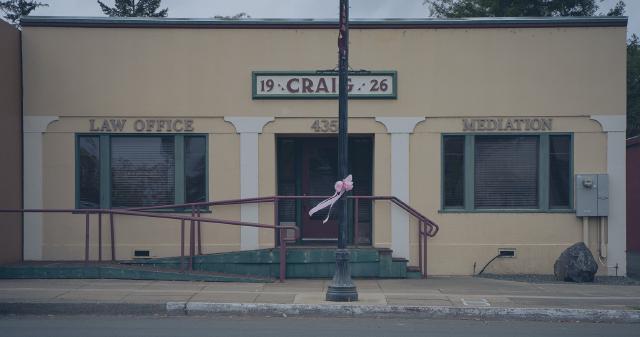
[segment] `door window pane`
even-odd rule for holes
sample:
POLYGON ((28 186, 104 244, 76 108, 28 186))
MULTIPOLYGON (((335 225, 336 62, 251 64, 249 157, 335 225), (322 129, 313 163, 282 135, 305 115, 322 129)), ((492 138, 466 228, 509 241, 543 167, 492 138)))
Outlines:
POLYGON ((169 205, 174 203, 175 191, 175 158, 174 137, 169 136, 165 137, 111 137, 111 195, 112 207, 135 207, 159 205, 169 205))
POLYGON ((477 136, 475 140, 475 207, 479 209, 518 208, 538 208, 538 136, 477 136))
POLYGON ((464 136, 446 136, 443 138, 444 162, 444 207, 449 208, 460 208, 464 207, 464 160, 465 138, 464 136))
POLYGON ((549 204, 550 208, 570 208, 570 190, 571 170, 570 164, 571 140, 570 136, 566 135, 553 135, 549 137, 549 144, 550 148, 549 153, 549 170, 550 174, 549 185, 549 204))
POLYGON ((206 138, 201 136, 192 136, 190 137, 185 137, 185 153, 184 157, 185 163, 185 197, 187 203, 206 201, 206 169, 207 165, 206 160, 206 138))
POLYGON ((99 137, 95 136, 83 136, 78 138, 78 158, 79 162, 78 173, 78 189, 79 193, 78 208, 100 208, 100 150, 99 137))

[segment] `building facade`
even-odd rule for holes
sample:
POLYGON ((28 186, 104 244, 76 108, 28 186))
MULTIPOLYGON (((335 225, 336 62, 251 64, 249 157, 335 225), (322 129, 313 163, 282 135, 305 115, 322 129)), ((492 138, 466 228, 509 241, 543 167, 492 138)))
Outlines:
MULTIPOLYGON (((21 140, 22 136, 21 127, 21 78, 20 55, 20 32, 10 24, 0 20, 0 45, 4 46, 0 52, 0 103, 0 116, 3 120, 0 124, 0 157, 5 161, 0 167, 0 189, 4 192, 0 196, 0 208, 17 209, 22 208, 22 169, 21 140)), ((22 215, 17 213, 1 213, 0 218, 0 263, 12 263, 19 262, 22 257, 22 215)))
POLYGON ((640 210, 636 207, 640 202, 640 137, 637 136, 627 139, 626 143, 627 165, 627 246, 628 274, 635 277, 640 276, 640 210))
MULTIPOLYGON (((349 105, 350 160, 356 195, 395 195, 441 226, 439 234, 428 241, 428 274, 469 276, 502 250, 514 250, 514 257, 493 262, 487 272, 552 274, 554 260, 571 244, 585 239, 600 262, 600 274, 626 273, 625 184, 625 58, 626 18, 541 18, 537 19, 507 19, 352 21, 350 38, 351 98, 349 105), (609 174, 609 216, 601 218, 576 216, 577 174, 609 174)), ((23 19, 25 208, 121 208, 276 195, 331 195, 336 178, 337 102, 335 95, 337 22, 322 21, 252 20, 246 21, 32 17, 23 19)), ((357 226, 351 220, 350 243, 393 249, 393 256, 408 259, 411 266, 418 263, 417 222, 399 209, 384 202, 362 202, 357 209, 357 226)), ((63 214, 25 215, 24 255, 27 260, 77 259, 83 257, 84 217, 63 214)), ((117 259, 131 259, 135 250, 149 250, 151 256, 179 256, 179 232, 174 222, 118 218, 117 259)), ((202 229, 203 253, 269 248, 277 244, 272 230, 207 224, 202 229)), ((335 221, 322 222, 326 212, 310 217, 307 213, 315 201, 287 201, 280 204, 277 222, 297 224, 303 234, 297 245, 333 244, 338 231, 335 221)), ((273 224, 272 205, 215 206, 205 216, 273 224)))

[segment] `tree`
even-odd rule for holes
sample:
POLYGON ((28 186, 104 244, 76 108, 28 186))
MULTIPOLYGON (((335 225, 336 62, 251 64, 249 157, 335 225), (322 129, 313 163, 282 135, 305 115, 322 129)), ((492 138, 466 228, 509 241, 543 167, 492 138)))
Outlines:
POLYGON ((115 7, 106 6, 103 2, 98 0, 99 5, 104 14, 111 17, 166 17, 168 14, 168 8, 165 8, 158 11, 160 6, 161 0, 115 0, 115 7))
POLYGON ((4 18, 12 23, 17 26, 20 26, 19 21, 21 16, 27 16, 34 10, 39 7, 48 7, 48 4, 35 1, 21 0, 8 0, 6 1, 0 1, 0 9, 5 13, 4 18))
POLYGON ((630 39, 629 39, 627 47, 627 136, 630 137, 640 135, 640 38, 634 33, 630 39))
POLYGON ((612 7, 606 15, 609 16, 624 16, 625 12, 626 4, 623 2, 625 1, 620 1, 616 3, 613 8, 612 7))
POLYGON ((533 17, 546 16, 591 16, 595 14, 598 8, 597 0, 424 0, 424 4, 428 5, 432 15, 438 17, 458 18, 463 17, 516 17, 529 16, 533 17))
POLYGON ((230 16, 226 16, 218 15, 214 16, 215 19, 230 20, 248 19, 252 17, 248 14, 244 12, 243 12, 230 16))

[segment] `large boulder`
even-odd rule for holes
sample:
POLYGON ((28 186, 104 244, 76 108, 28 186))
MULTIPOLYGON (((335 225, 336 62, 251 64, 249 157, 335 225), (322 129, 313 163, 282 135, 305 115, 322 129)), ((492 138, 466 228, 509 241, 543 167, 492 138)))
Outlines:
POLYGON ((583 242, 579 242, 566 249, 559 257, 554 264, 554 273, 557 280, 569 282, 593 282, 598 266, 591 252, 583 242))

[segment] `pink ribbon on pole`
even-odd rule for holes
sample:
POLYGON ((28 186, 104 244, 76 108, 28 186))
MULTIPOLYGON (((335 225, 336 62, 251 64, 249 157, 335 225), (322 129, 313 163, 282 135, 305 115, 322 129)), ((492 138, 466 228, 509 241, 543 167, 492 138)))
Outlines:
POLYGON ((317 205, 309 211, 309 216, 311 216, 315 213, 329 206, 329 210, 326 217, 323 222, 323 224, 327 222, 329 218, 332 207, 340 198, 344 193, 353 189, 352 175, 348 175, 346 178, 341 181, 337 181, 334 186, 335 192, 333 196, 329 198, 324 200, 317 205))

